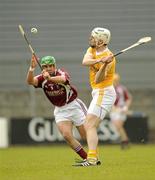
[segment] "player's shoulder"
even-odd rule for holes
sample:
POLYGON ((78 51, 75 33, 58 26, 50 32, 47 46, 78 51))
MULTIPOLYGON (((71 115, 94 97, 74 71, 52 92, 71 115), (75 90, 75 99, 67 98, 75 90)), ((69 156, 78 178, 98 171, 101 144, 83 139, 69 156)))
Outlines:
POLYGON ((64 68, 60 68, 56 70, 57 72, 62 73, 66 72, 68 71, 64 68))
POLYGON ((95 48, 89 47, 88 46, 87 53, 88 53, 92 54, 95 50, 95 48))
POLYGON ((92 47, 88 47, 87 50, 87 51, 91 52, 93 48, 92 47))
POLYGON ((58 70, 57 68, 56 74, 59 75, 68 75, 69 77, 69 74, 67 70, 63 68, 59 68, 58 70))

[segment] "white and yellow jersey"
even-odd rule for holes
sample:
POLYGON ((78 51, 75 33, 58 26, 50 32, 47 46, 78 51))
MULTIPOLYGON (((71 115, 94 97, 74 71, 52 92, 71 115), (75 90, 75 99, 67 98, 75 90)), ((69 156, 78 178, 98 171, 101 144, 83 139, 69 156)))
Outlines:
MULTIPOLYGON (((95 83, 95 77, 97 72, 103 64, 102 63, 98 63, 90 66, 89 69, 89 74, 90 84, 93 90, 94 89, 99 89, 107 87, 113 85, 113 77, 115 73, 115 64, 116 62, 115 57, 114 59, 108 66, 105 79, 101 82, 99 83, 95 83)), ((112 53, 107 47, 103 52, 99 53, 97 52, 95 48, 93 48, 89 47, 87 51, 87 53, 89 53, 92 57, 92 58, 97 60, 104 57, 111 55, 112 53)))

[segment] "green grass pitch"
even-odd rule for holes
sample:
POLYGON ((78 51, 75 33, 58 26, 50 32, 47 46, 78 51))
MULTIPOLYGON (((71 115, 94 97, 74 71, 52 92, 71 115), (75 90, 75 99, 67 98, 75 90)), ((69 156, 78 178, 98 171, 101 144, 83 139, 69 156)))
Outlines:
POLYGON ((82 167, 73 167, 72 164, 74 164, 74 159, 79 157, 67 146, 63 145, 55 146, 56 145, 44 146, 14 147, 10 147, 6 149, 0 149, 0 179, 3 180, 155 180, 155 145, 148 145, 131 145, 130 149, 126 150, 121 150, 118 145, 100 145, 99 149, 100 155, 100 159, 102 162, 102 166, 82 167))

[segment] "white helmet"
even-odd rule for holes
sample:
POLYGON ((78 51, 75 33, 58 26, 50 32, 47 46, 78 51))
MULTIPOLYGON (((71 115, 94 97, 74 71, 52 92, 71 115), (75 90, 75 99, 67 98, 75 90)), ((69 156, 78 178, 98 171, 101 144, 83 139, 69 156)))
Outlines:
POLYGON ((110 40, 111 36, 111 34, 109 30, 105 28, 97 27, 93 29, 91 33, 92 36, 98 40, 103 40, 104 42, 104 44, 108 44, 110 40))

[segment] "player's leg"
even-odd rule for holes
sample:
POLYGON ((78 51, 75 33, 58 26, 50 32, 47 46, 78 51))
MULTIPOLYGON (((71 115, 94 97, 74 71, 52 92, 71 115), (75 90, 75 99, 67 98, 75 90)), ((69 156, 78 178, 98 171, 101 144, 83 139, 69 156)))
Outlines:
POLYGON ((79 126, 76 126, 77 129, 82 139, 82 140, 86 140, 86 132, 83 124, 79 126))
POLYGON ((82 139, 86 139, 87 136, 87 139, 88 149, 91 149, 88 152, 88 157, 86 158, 93 158, 93 161, 95 158, 95 162, 98 158, 97 151, 98 140, 97 129, 100 119, 99 121, 99 118, 92 114, 89 114, 86 119, 85 123, 79 126, 76 126, 82 139))
POLYGON ((100 164, 98 160, 98 138, 97 129, 102 119, 103 121, 106 115, 108 111, 109 112, 112 106, 115 101, 116 94, 114 89, 112 86, 104 89, 97 89, 93 90, 92 94, 93 98, 91 102, 89 107, 88 112, 86 119, 85 126, 87 138, 88 150, 87 160, 90 165, 96 165, 100 164))
POLYGON ((88 149, 88 155, 87 159, 93 163, 93 162, 95 163, 97 161, 98 157, 97 147, 98 145, 98 138, 97 129, 100 122, 100 120, 97 116, 92 114, 88 114, 86 119, 85 126, 87 139, 88 149))
POLYGON ((68 144, 82 159, 86 159, 87 158, 87 154, 84 150, 82 146, 79 141, 75 139, 72 132, 73 126, 72 122, 70 121, 61 121, 57 123, 57 126, 62 135, 68 144))
POLYGON ((98 118, 94 115, 92 114, 87 116, 85 124, 84 123, 85 128, 82 127, 84 126, 80 126, 76 128, 78 129, 81 136, 81 137, 85 137, 85 134, 87 138, 88 150, 89 148, 87 159, 86 159, 82 161, 77 161, 75 165, 72 166, 85 166, 100 165, 101 163, 98 159, 98 155, 97 150, 98 140, 97 129, 99 122, 99 118, 98 118))
POLYGON ((98 159, 98 151, 97 149, 98 145, 98 141, 97 128, 100 122, 100 117, 99 119, 96 115, 90 114, 88 114, 86 118, 86 121, 84 125, 85 127, 87 140, 88 148, 88 152, 87 159, 82 162, 78 162, 80 163, 75 164, 75 166, 89 166, 100 165, 101 163, 98 159))
POLYGON ((121 140, 121 146, 122 148, 127 147, 128 143, 129 143, 129 139, 125 129, 124 126, 124 121, 122 120, 114 120, 113 123, 117 129, 120 134, 121 140))

